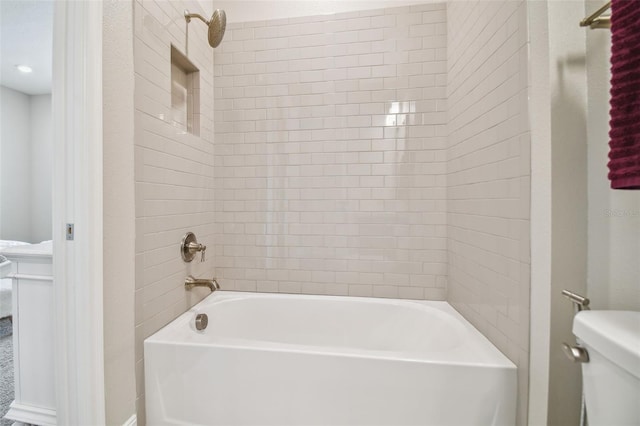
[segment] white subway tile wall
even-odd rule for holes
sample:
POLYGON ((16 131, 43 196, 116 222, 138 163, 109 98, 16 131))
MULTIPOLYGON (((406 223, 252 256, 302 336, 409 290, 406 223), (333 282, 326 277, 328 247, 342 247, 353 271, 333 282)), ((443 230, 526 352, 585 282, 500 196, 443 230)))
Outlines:
POLYGON ((213 53, 207 42, 207 27, 197 20, 190 24, 188 38, 183 13, 185 9, 206 15, 197 1, 158 1, 136 0, 134 4, 135 138, 136 222, 136 285, 135 300, 137 411, 138 424, 145 425, 143 353, 143 340, 181 314, 208 294, 208 290, 184 291, 184 279, 189 273, 201 277, 213 277, 213 249, 206 262, 183 263, 179 253, 179 246, 183 233, 193 231, 202 243, 210 247, 214 244, 213 163, 213 53), (185 131, 184 123, 175 123, 172 116, 171 44, 187 56, 200 71, 199 80, 199 115, 200 137, 185 131))
POLYGON ((448 272, 448 301, 470 321, 518 366, 519 387, 517 425, 525 425, 527 421, 530 284, 530 132, 528 117, 528 43, 526 1, 448 1, 448 124, 449 128, 447 172, 448 272))
POLYGON ((215 146, 216 272, 223 288, 233 290, 430 299, 446 298, 446 159, 447 137, 446 64, 446 4, 433 4, 229 25, 224 41, 215 52, 215 146))
POLYGON ((189 25, 188 41, 182 14, 184 9, 207 15, 196 1, 134 1, 136 233, 136 373, 139 424, 144 424, 143 340, 208 294, 204 291, 184 292, 185 275, 216 276, 224 289, 235 290, 448 300, 519 366, 518 424, 526 424, 529 321, 529 218, 530 146, 527 100, 527 21, 525 1, 456 1, 319 16, 230 24, 222 44, 214 51, 207 45, 206 26, 197 21, 189 25), (184 132, 171 119, 171 43, 199 69, 200 137, 184 132), (207 262, 184 264, 178 254, 179 240, 188 229, 210 248, 207 262))

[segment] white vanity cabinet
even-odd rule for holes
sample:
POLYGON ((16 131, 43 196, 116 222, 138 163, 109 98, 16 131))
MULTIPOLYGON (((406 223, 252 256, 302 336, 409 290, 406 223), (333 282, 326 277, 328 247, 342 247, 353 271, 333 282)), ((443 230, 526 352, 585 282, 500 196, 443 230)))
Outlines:
POLYGON ((12 280, 14 375, 15 398, 5 418, 13 420, 18 424, 56 425, 56 409, 54 375, 54 344, 53 335, 54 331, 53 300, 52 243, 46 242, 39 244, 19 246, 2 250, 2 254, 12 262, 11 271, 8 275, 12 280))

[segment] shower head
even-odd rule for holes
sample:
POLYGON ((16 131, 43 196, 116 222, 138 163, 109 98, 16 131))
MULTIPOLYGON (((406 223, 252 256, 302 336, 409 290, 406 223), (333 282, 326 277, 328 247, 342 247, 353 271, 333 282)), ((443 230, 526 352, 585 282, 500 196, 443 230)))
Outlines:
POLYGON ((216 9, 213 13, 210 20, 207 20, 198 14, 192 14, 185 10, 184 15, 188 24, 192 18, 198 18, 208 25, 208 40, 211 47, 216 48, 223 39, 226 27, 226 13, 220 9, 216 9))
POLYGON ((208 35, 209 44, 214 48, 218 46, 223 39, 226 28, 226 15, 225 11, 220 9, 216 9, 213 14, 209 22, 209 26, 208 35))

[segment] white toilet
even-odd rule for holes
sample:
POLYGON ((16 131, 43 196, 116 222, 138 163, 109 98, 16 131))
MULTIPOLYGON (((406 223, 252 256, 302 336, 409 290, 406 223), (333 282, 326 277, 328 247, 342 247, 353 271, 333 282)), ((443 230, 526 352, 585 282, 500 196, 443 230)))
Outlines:
POLYGON ((578 313, 574 319, 573 332, 578 338, 580 343, 588 353, 588 361, 582 364, 583 383, 587 416, 589 426, 607 426, 640 425, 640 312, 622 311, 592 311, 586 310, 578 313))

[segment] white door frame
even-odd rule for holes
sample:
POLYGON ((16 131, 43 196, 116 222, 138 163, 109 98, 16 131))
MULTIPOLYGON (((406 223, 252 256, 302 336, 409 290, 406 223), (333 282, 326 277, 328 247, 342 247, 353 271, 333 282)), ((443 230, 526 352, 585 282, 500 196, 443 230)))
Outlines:
POLYGON ((60 0, 55 3, 53 45, 53 75, 52 92, 54 144, 53 209, 55 348, 57 415, 58 425, 92 425, 105 423, 104 367, 103 356, 103 273, 102 244, 103 224, 102 195, 102 3, 95 1, 72 1, 60 0), (66 223, 74 223, 74 241, 66 241, 66 223))

